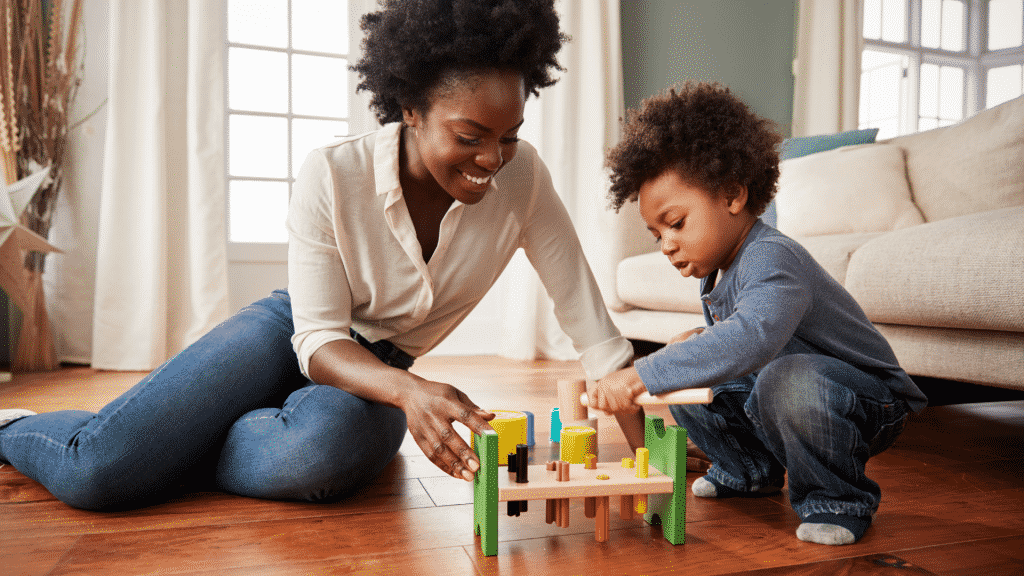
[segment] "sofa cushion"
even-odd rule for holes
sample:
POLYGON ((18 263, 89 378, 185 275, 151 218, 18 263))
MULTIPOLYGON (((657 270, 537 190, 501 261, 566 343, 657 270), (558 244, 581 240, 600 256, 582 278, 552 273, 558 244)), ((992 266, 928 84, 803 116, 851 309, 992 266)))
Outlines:
POLYGON ((890 324, 1024 332, 1024 207, 1015 207, 947 219, 885 234, 868 242, 853 254, 847 273, 845 286, 863 308, 872 321, 890 324))
POLYGON ((921 214, 911 201, 902 148, 887 144, 869 144, 841 148, 784 161, 781 165, 777 197, 778 229, 791 236, 809 236, 889 231, 923 223, 921 214))
POLYGON ((985 110, 959 124, 895 138, 888 141, 905 148, 908 175, 914 200, 928 222, 947 218, 1024 204, 1024 95, 991 109, 985 110))
MULTIPOLYGON (((879 129, 875 128, 852 130, 840 133, 788 138, 779 146, 779 154, 780 160, 786 160, 845 146, 874 143, 879 129)), ((774 197, 760 218, 773 227, 777 227, 777 212, 776 201, 774 197)))
POLYGON ((700 278, 684 277, 671 264, 667 257, 659 251, 624 259, 619 263, 617 273, 617 289, 619 298, 632 306, 652 310, 694 313, 703 313, 700 297, 700 278))
POLYGON ((853 253, 868 241, 882 235, 884 233, 858 233, 850 234, 804 237, 794 237, 829 274, 841 284, 845 283, 848 267, 853 253))

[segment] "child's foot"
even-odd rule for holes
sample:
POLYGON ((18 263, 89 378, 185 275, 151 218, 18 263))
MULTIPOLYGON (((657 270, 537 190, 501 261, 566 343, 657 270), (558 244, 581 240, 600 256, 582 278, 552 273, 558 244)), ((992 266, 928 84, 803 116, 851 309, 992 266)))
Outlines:
POLYGON ((853 544, 861 538, 871 523, 872 518, 828 513, 810 514, 798 527, 796 534, 799 539, 803 541, 827 545, 840 545, 853 544))
POLYGON ((691 490, 696 497, 709 498, 748 497, 765 496, 777 494, 781 491, 782 481, 748 492, 733 489, 720 484, 706 476, 694 480, 691 490))
POLYGON ((36 415, 36 413, 32 411, 23 409, 4 409, 0 411, 0 428, 16 420, 27 416, 36 415))

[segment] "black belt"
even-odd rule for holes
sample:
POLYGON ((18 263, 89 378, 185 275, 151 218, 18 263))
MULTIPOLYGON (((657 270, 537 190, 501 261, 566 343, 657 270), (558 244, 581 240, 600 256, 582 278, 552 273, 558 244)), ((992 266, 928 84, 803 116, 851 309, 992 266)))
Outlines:
POLYGON ((375 342, 370 342, 365 338, 354 330, 350 328, 350 333, 356 342, 373 353, 379 360, 388 365, 400 369, 407 370, 413 365, 415 358, 402 350, 386 339, 375 342))

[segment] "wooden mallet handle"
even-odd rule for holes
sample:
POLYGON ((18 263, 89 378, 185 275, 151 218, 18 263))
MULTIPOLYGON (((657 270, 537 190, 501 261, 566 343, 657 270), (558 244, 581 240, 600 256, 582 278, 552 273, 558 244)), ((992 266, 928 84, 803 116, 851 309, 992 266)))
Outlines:
MULTIPOLYGON (((712 402, 713 398, 713 391, 709 388, 698 388, 694 389, 687 389, 675 391, 656 396, 653 396, 646 392, 642 393, 634 398, 635 403, 641 405, 697 404, 707 404, 712 402)), ((580 403, 584 406, 589 406, 588 394, 584 393, 580 397, 580 403)))

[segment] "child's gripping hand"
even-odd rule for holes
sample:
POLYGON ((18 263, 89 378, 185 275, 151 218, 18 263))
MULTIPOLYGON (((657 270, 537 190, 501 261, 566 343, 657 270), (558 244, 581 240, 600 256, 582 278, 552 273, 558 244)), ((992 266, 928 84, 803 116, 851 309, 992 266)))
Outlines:
POLYGON ((596 385, 588 393, 588 407, 610 413, 634 413, 641 409, 640 405, 633 402, 634 398, 647 390, 634 367, 628 367, 619 370, 597 381, 596 385))

